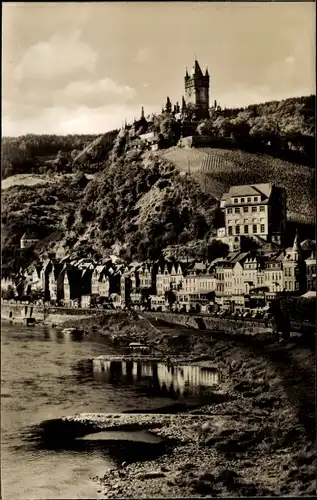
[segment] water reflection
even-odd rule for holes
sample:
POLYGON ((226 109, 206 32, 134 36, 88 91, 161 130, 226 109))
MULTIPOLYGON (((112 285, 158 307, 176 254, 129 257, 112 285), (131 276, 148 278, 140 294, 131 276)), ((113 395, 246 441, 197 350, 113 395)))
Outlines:
POLYGON ((107 360, 96 358, 93 361, 93 376, 96 381, 103 381, 115 385, 122 384, 133 385, 131 384, 145 383, 148 388, 152 388, 158 395, 176 398, 192 396, 197 396, 213 391, 219 383, 219 374, 216 369, 204 366, 192 365, 168 365, 164 363, 156 362, 149 362, 113 360, 107 360))

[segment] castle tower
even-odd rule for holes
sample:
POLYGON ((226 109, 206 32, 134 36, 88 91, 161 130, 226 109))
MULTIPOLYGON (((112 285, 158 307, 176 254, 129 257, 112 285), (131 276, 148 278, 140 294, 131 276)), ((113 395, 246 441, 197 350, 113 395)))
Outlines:
POLYGON ((186 68, 185 81, 185 95, 186 105, 190 104, 195 106, 198 112, 201 117, 209 116, 209 89, 210 77, 207 68, 204 75, 197 60, 196 59, 191 72, 189 76, 188 72, 186 68))

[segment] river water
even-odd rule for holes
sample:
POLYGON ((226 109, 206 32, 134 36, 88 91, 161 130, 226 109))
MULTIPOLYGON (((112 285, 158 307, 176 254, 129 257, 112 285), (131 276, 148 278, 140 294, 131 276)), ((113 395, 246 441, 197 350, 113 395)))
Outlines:
MULTIPOLYGON (((18 499, 83 498, 98 498, 96 484, 89 478, 100 474, 114 464, 113 458, 103 450, 91 448, 76 450, 52 450, 35 448, 28 439, 35 427, 45 420, 86 412, 118 412, 138 410, 152 410, 172 403, 184 390, 184 386, 199 385, 199 372, 194 375, 188 374, 185 367, 172 373, 162 366, 135 369, 135 376, 129 377, 129 371, 110 364, 102 367, 86 360, 103 355, 120 354, 120 352, 101 339, 87 339, 77 340, 64 336, 60 330, 43 326, 27 327, 20 325, 1 324, 1 495, 4 500, 18 499), (164 386, 175 386, 176 391, 161 390, 164 386)), ((215 380, 215 375, 208 374, 206 380, 215 380)))

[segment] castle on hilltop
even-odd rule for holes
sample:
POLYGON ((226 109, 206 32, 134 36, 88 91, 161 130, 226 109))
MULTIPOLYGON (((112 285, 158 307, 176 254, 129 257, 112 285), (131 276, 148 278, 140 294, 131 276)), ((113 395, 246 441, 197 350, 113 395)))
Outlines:
POLYGON ((187 107, 188 108, 194 107, 196 114, 199 114, 201 118, 209 117, 209 90, 210 78, 207 67, 204 75, 197 60, 196 59, 190 74, 188 72, 187 67, 184 79, 185 83, 185 99, 182 95, 182 114, 186 114, 187 107))
MULTIPOLYGON (((210 76, 207 67, 204 73, 196 59, 189 74, 187 67, 184 79, 184 95, 182 96, 181 107, 177 101, 173 107, 169 97, 167 97, 166 105, 162 108, 162 112, 171 113, 177 118, 182 119, 189 119, 193 121, 209 118, 210 114, 209 97, 210 76)), ((216 101, 214 101, 214 108, 219 108, 216 101)))
MULTIPOLYGON (((222 110, 215 100, 211 108, 209 102, 210 74, 209 76, 208 68, 203 72, 196 58, 190 72, 186 69, 184 80, 184 93, 181 99, 181 106, 178 101, 173 105, 169 97, 167 97, 165 106, 162 107, 162 114, 170 115, 179 123, 182 137, 193 135, 199 122, 210 117, 213 112, 222 110)), ((146 132, 152 129, 153 119, 154 114, 145 118, 144 108, 142 105, 141 116, 139 120, 134 119, 133 125, 128 126, 126 124, 122 127, 130 130, 132 134, 138 130, 142 129, 141 139, 146 132)))

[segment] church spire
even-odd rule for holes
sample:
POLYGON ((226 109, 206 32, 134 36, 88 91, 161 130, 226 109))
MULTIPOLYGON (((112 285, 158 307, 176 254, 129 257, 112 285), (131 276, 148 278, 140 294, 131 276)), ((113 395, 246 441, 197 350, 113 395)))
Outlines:
POLYGON ((144 108, 142 105, 141 112, 141 119, 144 119, 144 108))

